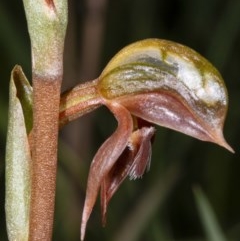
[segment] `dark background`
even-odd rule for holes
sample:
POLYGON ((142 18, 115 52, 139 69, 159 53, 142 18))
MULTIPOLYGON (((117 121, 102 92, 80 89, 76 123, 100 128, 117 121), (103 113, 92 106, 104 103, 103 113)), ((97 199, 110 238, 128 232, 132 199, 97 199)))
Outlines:
MULTIPOLYGON (((218 221, 228 240, 240 240, 240 194, 239 190, 240 178, 239 146, 240 134, 240 113, 239 109, 240 87, 240 0, 234 0, 177 0, 74 0, 69 0, 69 23, 66 41, 63 90, 83 81, 96 78, 113 55, 124 46, 137 40, 153 37, 167 39, 182 43, 194 49, 210 60, 220 71, 225 81, 229 94, 229 109, 224 130, 225 138, 236 151, 234 155, 214 144, 201 142, 185 135, 159 127, 153 147, 151 169, 140 181, 125 181, 110 203, 107 227, 101 228, 99 201, 90 219, 85 240, 134 241, 196 241, 207 240, 194 199, 193 188, 196 185, 200 186, 210 201, 218 221)), ((53 240, 63 241, 68 240, 79 240, 79 227, 86 186, 87 173, 92 158, 101 144, 114 130, 116 123, 112 115, 104 107, 68 125, 60 134, 58 176, 54 235, 53 240)), ((7 241, 4 211, 4 163, 7 121, 9 79, 11 70, 16 63, 21 65, 29 79, 31 78, 30 44, 22 2, 17 0, 0 2, 0 196, 0 241, 7 241)))

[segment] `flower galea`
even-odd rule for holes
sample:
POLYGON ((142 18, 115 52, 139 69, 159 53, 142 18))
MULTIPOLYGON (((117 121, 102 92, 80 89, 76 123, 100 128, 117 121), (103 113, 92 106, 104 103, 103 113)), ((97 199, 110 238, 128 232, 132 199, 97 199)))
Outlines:
POLYGON ((221 76, 217 70, 203 57, 190 48, 167 40, 148 39, 131 44, 120 51, 109 63, 103 71, 99 78, 63 95, 61 100, 60 123, 65 123, 102 105, 106 106, 114 115, 118 123, 117 129, 103 144, 97 152, 91 164, 88 179, 85 202, 82 216, 81 239, 84 239, 86 225, 100 190, 101 194, 102 221, 105 225, 107 207, 110 200, 124 179, 128 176, 132 179, 140 178, 149 167, 151 156, 151 147, 155 133, 154 124, 175 130, 191 136, 203 141, 213 142, 229 150, 233 151, 224 139, 222 131, 228 104, 227 92, 221 76), (79 89, 86 94, 84 99, 77 101, 79 89), (70 95, 75 96, 70 108, 66 103, 70 95), (84 110, 76 113, 75 109, 84 110))

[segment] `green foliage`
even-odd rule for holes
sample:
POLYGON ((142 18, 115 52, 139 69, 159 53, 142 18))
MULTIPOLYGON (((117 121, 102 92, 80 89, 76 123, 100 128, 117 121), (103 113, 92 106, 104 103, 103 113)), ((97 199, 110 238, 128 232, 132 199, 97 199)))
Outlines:
POLYGON ((195 198, 199 213, 206 235, 208 241, 226 241, 227 239, 225 238, 216 218, 213 210, 207 198, 203 192, 199 187, 195 187, 194 190, 195 198))

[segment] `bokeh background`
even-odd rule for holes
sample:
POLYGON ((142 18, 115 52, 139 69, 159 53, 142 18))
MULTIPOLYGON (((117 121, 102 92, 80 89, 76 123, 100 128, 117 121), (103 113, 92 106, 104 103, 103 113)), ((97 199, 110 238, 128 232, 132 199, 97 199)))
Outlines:
MULTIPOLYGON (((229 109, 224 130, 226 139, 236 151, 234 155, 214 144, 201 142, 185 135, 159 127, 153 147, 151 169, 142 179, 135 181, 126 180, 109 204, 107 227, 101 228, 99 201, 94 209, 87 230, 86 240, 113 241, 213 241, 227 240, 240 241, 240 166, 239 151, 240 129, 240 111, 239 107, 240 91, 240 0, 84 0, 69 0, 69 23, 66 41, 63 91, 80 82, 96 78, 113 55, 124 46, 137 40, 153 37, 167 39, 182 43, 194 49, 210 60, 220 71, 225 81, 229 94, 229 109), (207 237, 204 226, 211 226, 201 219, 201 214, 196 203, 193 191, 197 187, 201 187, 211 206, 223 236, 214 239, 207 237)), ((68 240, 72 241, 79 240, 79 228, 89 166, 94 155, 101 144, 116 128, 116 122, 112 115, 104 108, 100 109, 70 124, 61 131, 60 136, 55 222, 53 240, 63 241, 68 240)), ((16 63, 21 65, 29 79, 31 78, 30 44, 22 2, 17 0, 0 2, 0 241, 7 240, 4 209, 4 163, 8 107, 8 84, 11 70, 16 63)))

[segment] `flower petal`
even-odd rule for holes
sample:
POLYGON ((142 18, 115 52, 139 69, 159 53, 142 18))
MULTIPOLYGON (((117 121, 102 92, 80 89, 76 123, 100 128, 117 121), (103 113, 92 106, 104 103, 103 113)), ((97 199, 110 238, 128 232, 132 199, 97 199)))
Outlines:
POLYGON ((188 103, 173 92, 160 91, 153 93, 139 94, 131 97, 131 102, 128 97, 119 99, 119 102, 127 108, 131 113, 140 118, 144 119, 148 121, 183 133, 204 141, 214 142, 224 147, 230 151, 233 151, 231 147, 227 144, 223 136, 222 131, 222 121, 221 123, 213 121, 213 118, 218 118, 218 115, 221 115, 221 110, 219 113, 215 108, 211 108, 205 109, 206 115, 200 115, 193 109, 189 107, 188 103), (215 112, 216 116, 212 116, 215 112))
POLYGON ((116 103, 105 103, 110 110, 112 111, 118 122, 118 126, 116 131, 108 138, 100 148, 96 154, 92 162, 89 173, 85 202, 83 211, 81 229, 81 240, 83 240, 85 235, 85 231, 87 222, 92 211, 92 209, 96 201, 97 195, 101 184, 103 180, 117 160, 125 148, 132 131, 133 127, 132 118, 130 114, 126 108, 116 103))
POLYGON ((101 184, 101 208, 102 224, 104 227, 106 223, 106 219, 107 207, 110 200, 121 184, 127 176, 128 175, 131 164, 133 162, 134 154, 132 151, 131 152, 127 146, 121 155, 108 174, 106 175, 101 184))
POLYGON ((165 40, 155 39, 146 39, 132 44, 124 48, 116 54, 105 68, 99 78, 98 90, 104 98, 110 100, 118 101, 125 100, 124 105, 134 114, 142 118, 187 134, 199 139, 213 142, 233 151, 223 138, 222 130, 227 110, 228 102, 227 91, 223 80, 220 74, 217 70, 209 61, 193 50, 180 44, 165 40))
POLYGON ((127 176, 130 176, 130 179, 135 179, 141 177, 144 173, 146 169, 149 169, 150 165, 151 153, 152 149, 151 148, 151 141, 155 131, 154 127, 144 127, 135 131, 134 131, 129 139, 128 145, 122 154, 114 165, 111 170, 106 176, 103 181, 101 187, 101 200, 102 218, 102 222, 104 226, 106 222, 106 217, 107 207, 110 200, 121 184, 127 176))

